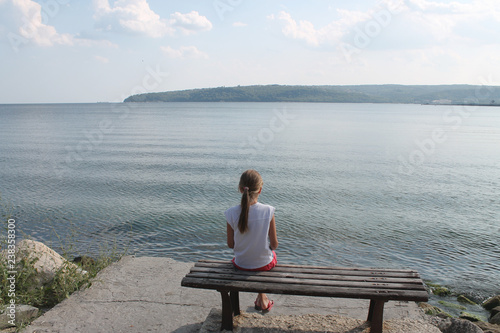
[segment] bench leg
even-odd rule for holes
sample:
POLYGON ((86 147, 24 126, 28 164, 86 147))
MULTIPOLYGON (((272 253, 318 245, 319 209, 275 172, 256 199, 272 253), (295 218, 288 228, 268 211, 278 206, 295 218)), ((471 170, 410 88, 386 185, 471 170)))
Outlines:
POLYGON ((232 311, 234 316, 236 316, 240 315, 240 309, 239 296, 239 292, 237 291, 232 291, 230 292, 230 296, 232 311))
POLYGON ((371 328, 370 332, 373 333, 382 333, 383 327, 383 313, 385 301, 377 300, 373 300, 373 298, 370 302, 370 306, 369 310, 368 319, 367 319, 371 324, 371 328))
POLYGON ((221 330, 228 330, 232 331, 233 329, 233 312, 231 304, 231 298, 229 295, 228 291, 219 291, 221 295, 222 301, 222 321, 221 330))

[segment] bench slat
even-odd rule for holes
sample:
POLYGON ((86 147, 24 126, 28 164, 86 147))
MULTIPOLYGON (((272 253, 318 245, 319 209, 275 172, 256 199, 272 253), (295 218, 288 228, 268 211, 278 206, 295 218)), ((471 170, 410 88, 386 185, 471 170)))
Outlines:
MULTIPOLYGON (((385 272, 390 273, 388 272, 407 273, 418 273, 417 271, 409 269, 398 269, 376 268, 359 268, 336 266, 323 266, 303 265, 279 264, 280 267, 285 268, 296 268, 303 269, 305 268, 310 269, 339 270, 367 272, 385 272)), ((203 264, 205 263, 210 264, 214 264, 233 265, 229 260, 214 260, 206 259, 204 260, 200 260, 195 264, 203 264)))
POLYGON ((212 279, 191 277, 185 276, 181 283, 182 286, 207 289, 212 289, 232 291, 259 292, 265 293, 299 295, 310 296, 337 297, 361 299, 390 300, 419 301, 428 301, 428 296, 426 291, 410 290, 391 290, 371 288, 347 288, 328 286, 321 286, 277 283, 267 283, 248 281, 237 281, 217 279, 212 279))
MULTIPOLYGON (((338 275, 359 276, 397 278, 420 278, 419 274, 415 271, 405 270, 398 271, 394 270, 389 270, 389 271, 380 269, 366 270, 345 268, 341 269, 335 268, 312 268, 308 266, 302 266, 288 267, 278 264, 273 268, 273 272, 293 273, 327 275, 338 275)), ((220 262, 200 262, 195 265, 197 267, 226 268, 230 268, 235 267, 229 262, 218 261, 220 262)))
POLYGON ((231 273, 227 274, 221 273, 210 273, 195 272, 187 274, 188 277, 197 278, 228 280, 247 281, 269 283, 275 283, 286 284, 287 286, 296 285, 311 286, 309 285, 318 286, 330 286, 348 288, 364 288, 387 289, 400 290, 404 291, 409 290, 425 290, 425 288, 421 288, 417 285, 413 284, 395 283, 373 282, 345 281, 323 280, 319 280, 311 278, 304 279, 285 277, 273 277, 260 275, 256 274, 252 275, 243 275, 231 273))
POLYGON ((373 283, 393 283, 412 284, 417 288, 424 290, 425 289, 420 278, 390 278, 382 277, 360 276, 336 275, 326 275, 322 274, 320 275, 296 273, 272 271, 264 271, 258 272, 237 270, 233 267, 229 268, 220 268, 200 267, 196 266, 191 269, 191 273, 213 273, 247 275, 252 275, 287 278, 308 279, 320 280, 337 281, 370 282, 373 283))

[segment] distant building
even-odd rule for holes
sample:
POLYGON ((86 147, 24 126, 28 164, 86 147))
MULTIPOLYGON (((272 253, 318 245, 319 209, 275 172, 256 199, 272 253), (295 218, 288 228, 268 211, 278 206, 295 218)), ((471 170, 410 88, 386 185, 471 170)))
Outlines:
POLYGON ((433 100, 431 103, 432 104, 451 104, 452 102, 451 100, 447 99, 441 99, 437 100, 433 100))

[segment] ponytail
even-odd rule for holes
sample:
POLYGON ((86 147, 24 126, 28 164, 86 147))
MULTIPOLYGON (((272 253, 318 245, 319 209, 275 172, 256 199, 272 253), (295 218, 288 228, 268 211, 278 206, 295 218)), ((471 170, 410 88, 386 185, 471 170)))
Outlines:
POLYGON ((238 224, 238 228, 241 234, 245 233, 248 229, 248 218, 250 205, 250 201, 257 195, 259 194, 263 184, 262 178, 258 172, 254 170, 247 170, 242 174, 240 178, 239 189, 242 194, 241 203, 241 212, 239 218, 238 224))
POLYGON ((241 201, 241 212, 239 217, 238 228, 240 232, 242 234, 246 232, 248 228, 248 218, 250 198, 250 192, 248 187, 244 187, 242 196, 241 201))

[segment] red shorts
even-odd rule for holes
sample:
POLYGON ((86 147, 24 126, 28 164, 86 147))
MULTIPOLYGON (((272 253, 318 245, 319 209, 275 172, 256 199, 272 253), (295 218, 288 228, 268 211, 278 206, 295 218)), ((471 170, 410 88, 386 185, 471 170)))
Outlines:
POLYGON ((251 269, 247 269, 239 267, 235 262, 235 258, 232 259, 232 262, 235 267, 241 270, 248 271, 268 271, 275 267, 277 263, 277 259, 276 254, 273 250, 272 252, 273 254, 273 258, 271 262, 267 265, 259 268, 251 269))

